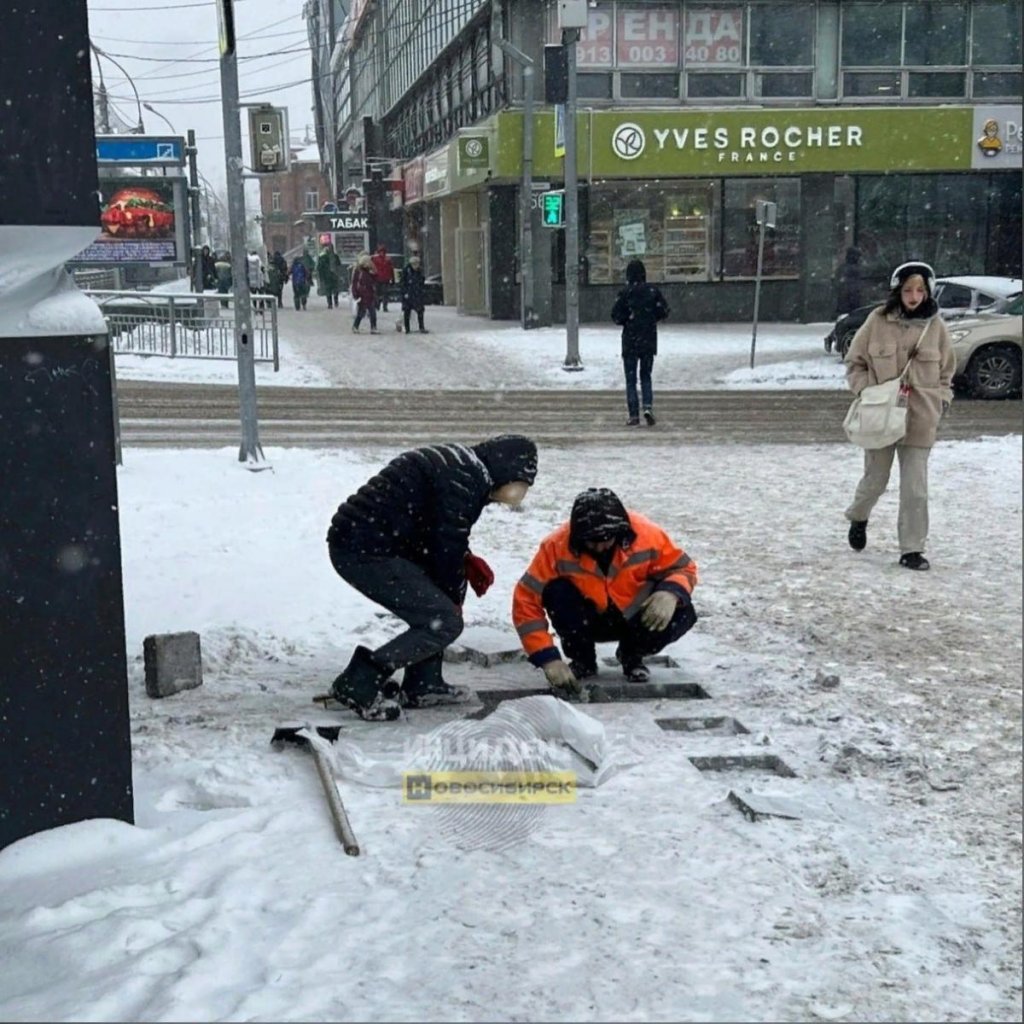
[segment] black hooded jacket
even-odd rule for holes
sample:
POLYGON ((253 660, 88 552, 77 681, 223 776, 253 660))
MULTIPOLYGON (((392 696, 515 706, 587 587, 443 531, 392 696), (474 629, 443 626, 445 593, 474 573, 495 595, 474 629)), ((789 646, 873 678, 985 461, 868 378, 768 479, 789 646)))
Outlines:
POLYGON ((669 312, 666 301, 658 288, 646 282, 646 271, 642 260, 631 260, 626 269, 627 287, 620 292, 612 308, 611 319, 622 327, 622 357, 633 357, 657 353, 657 322, 666 318, 669 312))
POLYGON ((398 456, 338 507, 326 537, 331 549, 358 555, 402 557, 416 564, 456 603, 461 603, 465 592, 464 557, 469 548, 469 533, 488 502, 491 491, 515 480, 533 484, 537 469, 537 448, 531 440, 519 435, 502 435, 473 446, 458 444, 443 444, 410 450, 398 456))

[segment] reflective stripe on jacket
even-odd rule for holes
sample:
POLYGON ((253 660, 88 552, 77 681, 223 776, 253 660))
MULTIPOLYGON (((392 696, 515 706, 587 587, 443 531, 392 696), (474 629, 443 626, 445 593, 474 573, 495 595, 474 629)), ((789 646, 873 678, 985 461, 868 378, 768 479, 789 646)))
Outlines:
POLYGON ((690 595, 698 581, 697 566, 681 548, 677 547, 661 528, 637 512, 628 510, 630 523, 637 537, 628 548, 617 547, 606 575, 591 554, 574 555, 569 548, 570 523, 566 522, 542 541, 531 563, 514 589, 512 613, 514 625, 530 661, 539 666, 559 656, 550 632, 542 598, 545 586, 556 578, 566 578, 603 613, 611 603, 629 620, 656 588, 690 595))

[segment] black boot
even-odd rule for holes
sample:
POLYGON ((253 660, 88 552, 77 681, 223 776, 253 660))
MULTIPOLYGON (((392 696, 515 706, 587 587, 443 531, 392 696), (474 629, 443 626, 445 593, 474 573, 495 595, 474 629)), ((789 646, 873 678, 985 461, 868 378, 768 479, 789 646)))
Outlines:
POLYGON ((930 569, 930 564, 921 552, 910 552, 902 555, 900 559, 900 565, 909 569, 921 571, 930 569))
POLYGON ((641 683, 648 682, 650 678, 650 673, 641 656, 631 652, 624 651, 621 645, 616 649, 616 658, 620 662, 623 674, 629 682, 641 683))
POLYGON ((401 701, 406 708, 419 708, 447 704, 464 703, 472 697, 471 691, 466 687, 456 687, 449 684, 442 678, 442 654, 437 654, 417 663, 406 667, 401 688, 401 701))
POLYGON ((848 539, 850 547, 856 551, 862 551, 866 546, 866 534, 867 520, 863 521, 852 521, 849 528, 848 539))
POLYGON ((357 646, 347 667, 334 681, 331 691, 336 700, 357 713, 363 720, 376 721, 393 721, 400 716, 400 706, 398 702, 398 684, 389 678, 390 674, 373 660, 372 652, 364 646, 357 646))

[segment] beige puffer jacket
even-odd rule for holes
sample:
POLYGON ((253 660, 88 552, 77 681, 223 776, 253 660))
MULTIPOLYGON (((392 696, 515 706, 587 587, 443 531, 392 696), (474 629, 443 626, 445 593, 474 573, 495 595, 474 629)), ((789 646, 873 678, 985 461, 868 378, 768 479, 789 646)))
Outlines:
POLYGON ((908 372, 907 381, 911 388, 907 408, 907 431, 902 443, 909 446, 930 447, 934 444, 944 402, 952 402, 951 380, 957 363, 946 325, 938 313, 927 320, 903 318, 898 312, 886 314, 883 306, 873 310, 855 335, 845 359, 848 386, 857 395, 866 386, 878 384, 899 376, 907 365, 911 353, 926 327, 926 332, 908 372))

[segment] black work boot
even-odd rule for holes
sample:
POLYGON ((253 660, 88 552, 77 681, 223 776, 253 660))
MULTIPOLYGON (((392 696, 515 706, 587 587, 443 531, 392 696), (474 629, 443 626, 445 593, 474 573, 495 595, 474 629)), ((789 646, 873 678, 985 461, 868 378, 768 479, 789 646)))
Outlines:
POLYGON ((340 703, 354 711, 360 718, 370 721, 393 721, 399 717, 401 710, 398 700, 398 684, 389 678, 390 673, 376 663, 369 649, 361 645, 356 647, 348 666, 335 680, 331 689, 332 696, 340 703))
POLYGON ((470 700, 472 695, 468 687, 458 687, 448 684, 442 677, 442 654, 437 654, 405 668, 400 697, 403 707, 416 708, 464 703, 470 700))
POLYGON ((929 561, 919 552, 910 552, 902 555, 900 559, 900 565, 909 569, 921 571, 927 570, 931 567, 929 561))
POLYGON ((863 521, 852 521, 849 528, 848 539, 850 547, 856 551, 862 551, 866 546, 866 534, 867 520, 863 521))
POLYGON ((650 673, 641 656, 630 652, 624 652, 621 644, 616 650, 615 654, 622 668, 623 675, 630 682, 641 683, 648 682, 650 678, 650 673))

